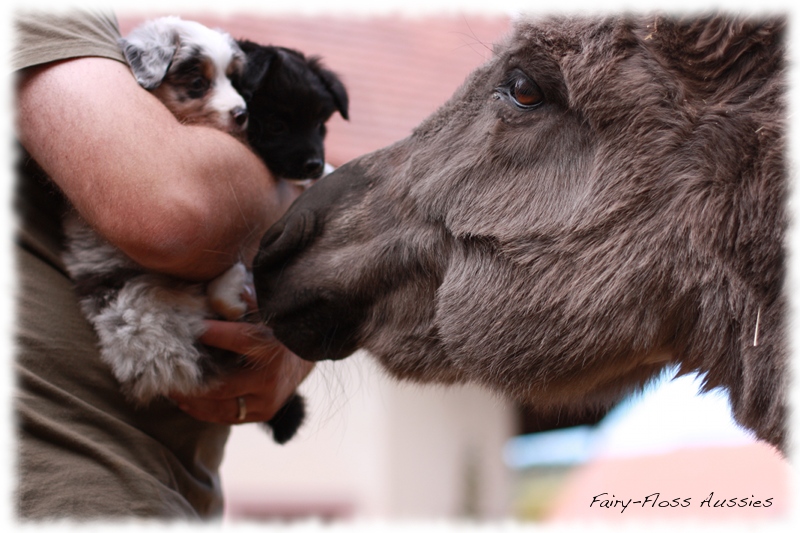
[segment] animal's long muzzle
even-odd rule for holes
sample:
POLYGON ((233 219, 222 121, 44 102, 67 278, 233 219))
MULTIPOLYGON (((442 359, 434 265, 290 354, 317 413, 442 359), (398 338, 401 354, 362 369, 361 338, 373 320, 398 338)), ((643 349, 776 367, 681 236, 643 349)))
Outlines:
POLYGON ((299 356, 309 360, 340 359, 355 351, 361 322, 365 306, 337 288, 336 273, 314 266, 319 243, 327 238, 330 222, 336 219, 343 209, 361 201, 365 187, 364 174, 356 165, 346 165, 321 180, 298 198, 288 211, 263 237, 253 267, 255 285, 259 308, 263 321, 273 329, 278 339, 299 356))

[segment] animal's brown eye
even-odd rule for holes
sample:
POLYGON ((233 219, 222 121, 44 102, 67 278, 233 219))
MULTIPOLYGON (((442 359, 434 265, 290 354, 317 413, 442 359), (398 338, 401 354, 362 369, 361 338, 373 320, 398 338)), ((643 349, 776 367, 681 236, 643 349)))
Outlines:
POLYGON ((507 75, 504 82, 496 88, 493 98, 498 99, 504 99, 511 102, 518 108, 524 110, 530 110, 539 107, 545 100, 543 91, 540 88, 529 76, 519 69, 513 69, 507 75))
POLYGON ((519 77, 510 85, 510 95, 518 106, 527 108, 536 106, 543 102, 543 96, 541 90, 533 81, 526 77, 519 77))

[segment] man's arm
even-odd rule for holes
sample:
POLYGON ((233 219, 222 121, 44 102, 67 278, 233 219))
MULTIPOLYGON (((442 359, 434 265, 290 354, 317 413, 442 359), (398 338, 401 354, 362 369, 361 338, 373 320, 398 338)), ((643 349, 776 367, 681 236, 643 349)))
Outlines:
POLYGON ((283 213, 297 193, 276 183, 261 161, 246 147, 228 134, 206 127, 181 125, 157 99, 138 86, 126 65, 104 58, 79 58, 32 69, 22 75, 18 90, 18 132, 23 146, 59 186, 85 220, 104 237, 144 267, 196 280, 213 278, 235 262, 245 247, 245 259, 252 255, 264 230, 283 213))

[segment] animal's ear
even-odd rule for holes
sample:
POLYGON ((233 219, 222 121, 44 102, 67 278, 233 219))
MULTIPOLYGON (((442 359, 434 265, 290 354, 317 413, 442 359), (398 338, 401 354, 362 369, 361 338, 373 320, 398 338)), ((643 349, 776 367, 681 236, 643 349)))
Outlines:
POLYGON ((157 88, 166 76, 178 48, 178 33, 173 29, 155 24, 147 24, 136 29, 125 38, 120 38, 119 43, 125 57, 138 83, 146 89, 151 90, 157 88))
POLYGON ((277 48, 270 46, 264 46, 245 40, 237 40, 236 42, 244 53, 246 58, 244 71, 239 80, 236 88, 247 102, 251 99, 256 89, 260 86, 270 69, 276 67, 280 61, 280 57, 277 48))
POLYGON ((348 110, 349 102, 348 94, 345 87, 338 75, 322 66, 316 57, 309 62, 311 69, 315 72, 334 99, 337 108, 344 119, 349 120, 348 110))

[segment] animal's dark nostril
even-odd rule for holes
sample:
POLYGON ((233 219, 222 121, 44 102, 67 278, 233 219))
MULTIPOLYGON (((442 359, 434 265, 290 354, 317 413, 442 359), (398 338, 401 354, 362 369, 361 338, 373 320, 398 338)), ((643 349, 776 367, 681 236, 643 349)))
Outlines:
POLYGON ((242 107, 236 107, 230 112, 235 124, 238 126, 243 127, 246 125, 248 118, 248 112, 246 108, 242 107))
POLYGON ((285 228, 285 223, 281 223, 279 222, 272 227, 268 231, 262 238, 260 245, 260 250, 262 252, 272 246, 281 236, 285 228))
POLYGON ((259 252, 254 262, 254 271, 269 268, 288 260, 290 256, 302 249, 315 236, 315 216, 309 211, 299 211, 292 216, 288 215, 269 229, 263 237, 259 248, 259 252))

